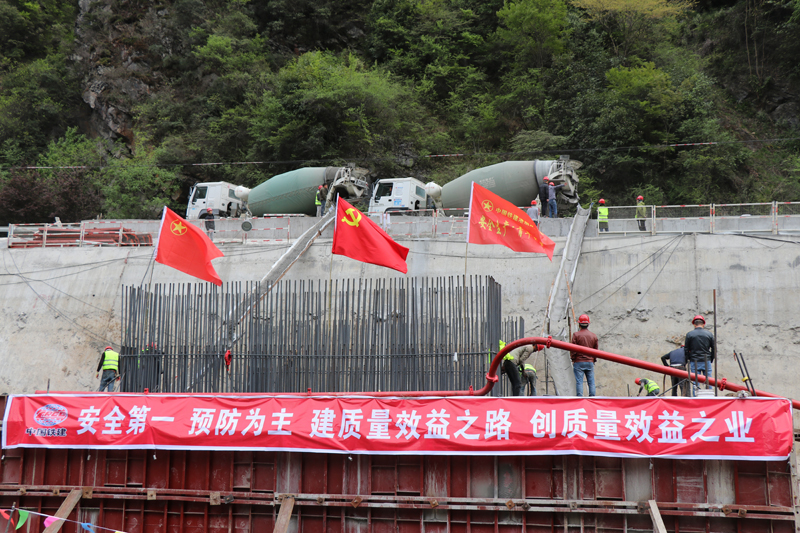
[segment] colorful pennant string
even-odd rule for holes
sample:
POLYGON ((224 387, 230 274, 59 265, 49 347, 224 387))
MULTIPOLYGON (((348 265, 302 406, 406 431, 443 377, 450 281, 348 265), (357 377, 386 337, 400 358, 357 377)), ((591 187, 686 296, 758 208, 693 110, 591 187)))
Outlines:
POLYGON ((97 530, 109 531, 115 533, 125 533, 125 532, 92 524, 88 522, 81 522, 58 517, 23 509, 0 509, 0 515, 11 522, 12 526, 15 522, 12 518, 12 512, 17 511, 19 515, 16 525, 16 530, 19 530, 26 522, 31 514, 44 517, 44 524, 45 528, 60 520, 79 524, 86 533, 98 533, 97 530))

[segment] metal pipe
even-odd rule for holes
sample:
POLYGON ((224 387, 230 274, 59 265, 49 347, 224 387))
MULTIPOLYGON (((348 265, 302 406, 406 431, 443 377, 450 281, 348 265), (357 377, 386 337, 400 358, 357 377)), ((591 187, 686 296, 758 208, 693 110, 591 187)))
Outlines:
MULTIPOLYGON (((602 359, 663 374, 684 378, 695 379, 703 383, 707 382, 713 386, 718 386, 717 380, 699 374, 695 374, 662 365, 556 340, 551 337, 527 337, 506 344, 493 358, 486 376, 486 384, 480 389, 476 391, 472 387, 464 391, 414 391, 336 392, 278 393, 240 393, 239 396, 288 396, 329 397, 352 396, 387 397, 399 397, 403 398, 424 397, 484 396, 490 393, 494 386, 499 380, 497 371, 504 356, 510 351, 523 346, 540 344, 547 347, 576 352, 602 359)), ((747 391, 746 387, 729 382, 723 378, 719 385, 722 390, 747 391)), ((784 398, 784 396, 752 389, 756 396, 760 396, 776 398, 784 398)), ((800 411, 800 401, 790 399, 793 408, 800 411)), ((195 394, 201 396, 205 394, 195 394)))

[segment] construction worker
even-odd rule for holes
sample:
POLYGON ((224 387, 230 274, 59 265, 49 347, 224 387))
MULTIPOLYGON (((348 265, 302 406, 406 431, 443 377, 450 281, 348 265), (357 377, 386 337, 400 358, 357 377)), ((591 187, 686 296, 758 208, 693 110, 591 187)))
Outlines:
MULTIPOLYGON (((524 387, 521 380, 520 368, 524 368, 525 363, 532 353, 539 350, 544 347, 540 345, 533 346, 527 345, 512 350, 503 356, 502 372, 506 373, 511 383, 513 396, 524 396, 524 387)), ((506 345, 505 341, 499 340, 499 349, 502 350, 506 345)), ((534 374, 535 376, 535 369, 533 369, 534 374)))
POLYGON ((213 237, 215 230, 215 226, 213 209, 211 207, 207 207, 206 212, 200 215, 199 218, 205 220, 205 227, 208 238, 213 242, 213 237))
MULTIPOLYGON (((714 337, 712 333, 704 329, 705 323, 705 318, 701 315, 697 315, 691 320, 695 328, 686 334, 684 344, 685 354, 689 364, 689 372, 695 374, 700 374, 709 377, 711 364, 715 359, 714 337)), ((695 379, 692 384, 692 395, 696 397, 697 389, 697 380, 695 379)))
POLYGON ((322 186, 321 197, 322 214, 324 215, 326 206, 326 201, 328 193, 328 189, 327 184, 323 184, 322 186))
MULTIPOLYGON (((528 396, 537 396, 536 386, 537 376, 536 370, 533 364, 527 362, 527 360, 523 360, 521 363, 520 369, 522 376, 522 388, 523 394, 526 388, 528 388, 528 396)), ((537 345, 537 351, 544 347, 541 345, 537 345)))
POLYGON ((637 198, 637 201, 635 217, 637 220, 640 231, 646 231, 645 220, 647 216, 647 209, 643 201, 643 196, 639 195, 637 198))
MULTIPOLYGON (((592 397, 596 396, 594 373, 594 365, 596 361, 595 357, 576 352, 571 352, 570 356, 573 364, 573 368, 576 381, 576 396, 583 397, 583 380, 585 375, 589 391, 589 396, 592 397)), ((590 323, 589 315, 583 314, 578 318, 579 330, 572 334, 571 343, 590 348, 598 349, 598 337, 587 329, 590 323)))
POLYGON ((119 373, 119 353, 114 351, 111 346, 107 346, 102 353, 97 369, 96 378, 100 378, 100 370, 102 369, 102 376, 100 384, 99 392, 103 392, 107 387, 109 392, 114 392, 114 385, 119 373))
POLYGON ((531 206, 527 210, 527 214, 538 228, 539 220, 539 210, 536 199, 531 201, 531 206))
MULTIPOLYGON (((684 345, 681 345, 680 347, 666 354, 661 357, 662 363, 666 366, 679 370, 686 371, 686 358, 684 345)), ((681 396, 687 396, 688 388, 688 379, 675 376, 671 376, 671 382, 672 396, 678 396, 678 387, 680 384, 681 396)))
POLYGON ((547 177, 544 178, 545 183, 550 185, 547 188, 549 218, 557 218, 557 210, 556 191, 564 186, 565 184, 557 185, 547 177))
POLYGON ((601 198, 598 202, 598 206, 597 210, 599 227, 599 232, 609 232, 608 223, 608 209, 605 205, 605 200, 601 198))
POLYGON ((322 191, 324 186, 320 185, 317 191, 315 196, 316 214, 317 217, 321 217, 323 213, 324 203, 323 193, 322 191))
POLYGON ((645 378, 636 378, 635 382, 639 387, 639 395, 643 389, 647 391, 647 396, 658 396, 660 393, 660 388, 655 381, 650 380, 645 378))

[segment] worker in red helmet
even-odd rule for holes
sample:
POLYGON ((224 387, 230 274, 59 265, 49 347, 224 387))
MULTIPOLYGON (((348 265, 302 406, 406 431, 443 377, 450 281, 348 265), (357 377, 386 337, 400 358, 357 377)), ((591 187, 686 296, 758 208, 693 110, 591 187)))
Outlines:
POLYGON ((316 217, 322 217, 324 207, 323 202, 323 185, 319 185, 315 195, 316 217))
POLYGON ((637 198, 637 203, 636 207, 635 218, 637 219, 638 225, 640 231, 646 231, 646 225, 645 220, 647 217, 647 208, 644 203, 643 196, 639 195, 637 198))
POLYGON ((659 396, 660 392, 660 388, 655 381, 644 378, 636 378, 635 382, 639 387, 639 395, 643 389, 647 392, 647 396, 659 396))
MULTIPOLYGON (((705 324, 705 320, 703 316, 698 314, 691 320, 695 328, 686 334, 684 344, 685 354, 689 364, 689 370, 690 374, 701 374, 707 377, 710 375, 711 364, 715 358, 715 342, 713 334, 704 328, 705 324)), ((698 388, 698 382, 696 378, 692 384, 692 395, 695 396, 698 388)))
MULTIPOLYGON (((596 396, 596 390, 594 374, 595 357, 574 351, 572 351, 570 355, 573 365, 574 374, 576 382, 576 396, 583 397, 583 382, 585 376, 587 383, 590 397, 596 396)), ((578 318, 579 330, 572 334, 571 343, 598 350, 598 337, 588 329, 590 322, 589 315, 583 314, 578 318)))
POLYGON ((531 201, 531 206, 527 210, 527 214, 538 228, 539 220, 539 209, 536 198, 531 201))
POLYGON ((598 220, 599 232, 608 232, 608 207, 604 204, 606 204, 605 200, 601 198, 598 202, 598 206, 597 210, 598 220))
POLYGON ((206 233, 209 239, 213 242, 213 238, 215 230, 215 224, 214 220, 215 218, 212 207, 208 207, 205 213, 200 214, 199 218, 205 220, 205 225, 206 233))
POLYGON ((114 392, 114 383, 117 379, 119 374, 119 353, 114 351, 111 346, 106 346, 101 355, 97 369, 96 378, 101 378, 99 392, 103 392, 107 388, 108 392, 114 392), (102 369, 102 377, 99 376, 102 369))

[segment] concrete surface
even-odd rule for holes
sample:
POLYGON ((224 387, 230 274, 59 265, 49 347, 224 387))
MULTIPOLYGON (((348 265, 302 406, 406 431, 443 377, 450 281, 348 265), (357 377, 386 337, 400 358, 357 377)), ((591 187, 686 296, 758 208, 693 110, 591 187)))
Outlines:
MULTIPOLYGON (((573 291, 576 315, 585 312, 593 319, 591 329, 599 335, 601 349, 660 363, 660 356, 680 344, 695 313, 704 314, 713 329, 713 290, 717 289, 719 372, 731 381, 740 382, 740 372, 731 354, 734 349, 746 356, 755 387, 800 399, 800 382, 795 375, 800 340, 798 284, 800 276, 800 248, 791 237, 724 235, 641 235, 586 237, 573 291)), ((99 385, 94 376, 99 352, 108 343, 120 343, 119 298, 122 285, 146 283, 145 271, 154 250, 143 248, 53 248, 49 249, 0 249, 0 392, 20 393, 46 389, 49 378, 51 390, 93 390, 99 385)), ((469 246, 467 274, 493 275, 503 286, 504 314, 524 316, 528 335, 541 334, 544 313, 565 238, 556 236, 556 256, 551 263, 544 255, 518 254, 499 246, 469 246)), ((330 240, 322 237, 283 279, 318 278, 329 274, 340 277, 390 277, 402 274, 342 257, 330 255, 330 240)), ((465 242, 419 239, 402 242, 411 248, 408 276, 463 275, 465 242)), ((213 261, 223 281, 259 280, 289 244, 279 243, 271 245, 221 245, 226 257, 213 261)), ((628 386, 635 395, 634 378, 641 375, 662 381, 661 377, 600 361, 597 370, 598 395, 628 395, 628 386)), ((192 283, 191 277, 157 263, 152 281, 159 283, 192 283)))

